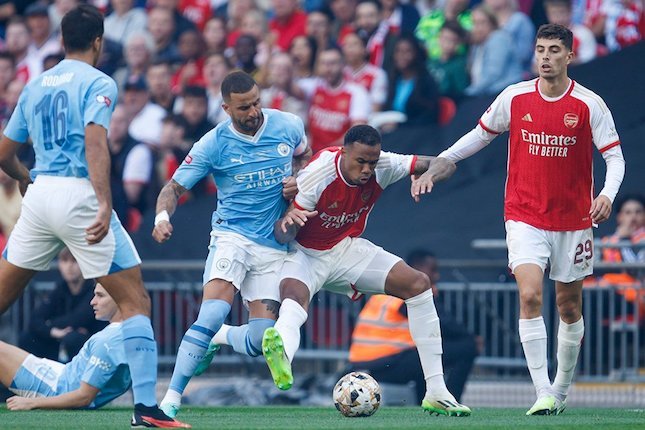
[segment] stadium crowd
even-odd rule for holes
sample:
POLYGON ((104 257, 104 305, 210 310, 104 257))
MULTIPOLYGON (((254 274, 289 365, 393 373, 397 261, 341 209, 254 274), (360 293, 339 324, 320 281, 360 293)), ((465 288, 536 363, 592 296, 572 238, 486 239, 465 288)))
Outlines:
MULTIPOLYGON (((447 123, 462 97, 496 94, 507 85, 533 76, 533 42, 536 27, 548 21, 568 26, 574 33, 575 62, 582 63, 639 41, 645 33, 645 18, 642 0, 466 0, 381 0, 91 0, 105 15, 105 42, 99 68, 114 78, 119 87, 118 103, 109 131, 109 144, 112 155, 112 186, 115 209, 129 231, 137 231, 143 213, 189 151, 193 142, 225 118, 220 90, 221 81, 233 68, 248 71, 263 88, 262 105, 294 113, 304 120, 314 151, 340 143, 344 132, 352 125, 368 122, 386 131, 403 124, 447 123)), ((61 17, 79 3, 75 0, 0 2, 0 127, 4 127, 25 84, 63 59, 60 37, 61 17)), ((6 239, 18 214, 19 194, 11 182, 0 178, 3 215, 0 224, 0 246, 6 239)), ((184 198, 215 191, 214 183, 206 181, 184 198)), ((20 159, 30 167, 33 156, 26 146, 20 159)))

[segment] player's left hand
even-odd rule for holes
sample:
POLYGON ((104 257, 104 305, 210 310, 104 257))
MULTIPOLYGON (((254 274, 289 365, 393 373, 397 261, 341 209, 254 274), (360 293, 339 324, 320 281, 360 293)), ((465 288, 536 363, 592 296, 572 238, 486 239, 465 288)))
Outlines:
POLYGON ((424 174, 418 177, 415 175, 411 176, 411 195, 415 202, 419 202, 422 194, 430 193, 434 185, 431 175, 424 174))
POLYGON ((289 201, 293 199, 296 195, 298 191, 297 185, 296 178, 292 176, 287 176, 282 181, 283 187, 283 191, 282 193, 284 198, 289 201))
POLYGON ((27 410, 31 410, 35 408, 33 400, 34 399, 17 396, 14 396, 7 399, 7 409, 14 411, 27 410))
POLYGON ((612 209, 612 204, 609 197, 602 195, 597 196, 592 203, 589 213, 591 217, 593 223, 597 224, 606 221, 609 217, 611 213, 612 209))
POLYGON ((99 206, 99 207, 93 224, 85 230, 86 234, 86 240, 89 245, 101 242, 102 240, 108 233, 110 224, 112 211, 111 207, 107 205, 99 206))

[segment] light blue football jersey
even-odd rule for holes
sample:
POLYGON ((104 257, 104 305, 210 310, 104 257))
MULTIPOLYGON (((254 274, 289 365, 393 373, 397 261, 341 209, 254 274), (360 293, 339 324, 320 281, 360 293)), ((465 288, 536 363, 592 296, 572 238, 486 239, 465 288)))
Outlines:
POLYGON ((130 370, 126 359, 121 328, 121 323, 112 323, 102 330, 95 334, 87 340, 77 355, 67 364, 59 379, 57 391, 60 394, 76 390, 80 387, 82 381, 100 390, 89 408, 99 408, 126 392, 131 384, 130 370))
POLYGON ((263 109, 264 121, 255 136, 244 135, 236 130, 229 119, 221 123, 195 143, 189 154, 175 173, 173 179, 186 189, 190 189, 201 179, 209 174, 213 174, 217 187, 217 208, 212 217, 212 230, 235 232, 259 244, 279 249, 286 249, 286 245, 278 244, 273 234, 274 223, 284 213, 288 203, 282 196, 283 185, 281 181, 292 173, 292 160, 295 150, 297 155, 305 150, 307 144, 302 121, 295 115, 271 109, 263 109))
POLYGON ((51 69, 38 76, 23 89, 16 107, 4 131, 7 137, 18 142, 25 142, 29 136, 33 142, 36 158, 35 165, 31 172, 32 179, 41 174, 55 176, 78 177, 83 178, 89 175, 85 152, 85 126, 94 123, 108 129, 111 116, 117 100, 117 87, 112 78, 86 63, 81 61, 65 59, 51 69))

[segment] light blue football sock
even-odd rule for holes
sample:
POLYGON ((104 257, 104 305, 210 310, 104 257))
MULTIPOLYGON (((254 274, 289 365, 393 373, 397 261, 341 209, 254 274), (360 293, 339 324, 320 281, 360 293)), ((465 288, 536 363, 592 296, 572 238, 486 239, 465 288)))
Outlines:
POLYGON ((202 303, 197 320, 193 324, 187 331, 183 338, 179 348, 173 373, 170 383, 169 388, 177 393, 182 394, 188 383, 193 375, 196 368, 203 358, 207 350, 210 341, 214 335, 220 328, 230 311, 231 307, 226 301, 220 300, 207 300, 202 303))
POLYGON ((249 320, 248 324, 240 326, 232 327, 227 334, 227 340, 229 345, 231 345, 236 352, 254 357, 262 355, 262 338, 265 330, 270 327, 274 327, 275 321, 267 318, 254 318, 249 320))
POLYGON ((125 354, 130 370, 134 400, 135 404, 141 403, 146 406, 156 406, 156 402, 155 389, 157 377, 157 346, 155 341, 150 319, 146 316, 142 315, 136 315, 123 321, 122 326, 122 331, 125 354))

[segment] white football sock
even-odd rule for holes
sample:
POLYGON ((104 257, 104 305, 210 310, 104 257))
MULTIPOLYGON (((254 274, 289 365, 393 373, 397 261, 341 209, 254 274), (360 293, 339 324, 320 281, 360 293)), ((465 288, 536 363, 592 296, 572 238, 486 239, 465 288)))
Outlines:
POLYGON ((405 301, 407 309, 410 333, 417 347, 426 382, 427 393, 438 399, 455 400, 446 387, 443 376, 442 353, 442 341, 439 320, 433 299, 432 289, 430 289, 405 301))
POLYGON ((559 324, 557 358, 558 363, 557 370, 553 385, 553 389, 560 400, 565 400, 574 375, 582 340, 584 333, 584 322, 582 317, 576 323, 568 324, 560 319, 559 324))
POLYGON ((178 392, 171 389, 168 389, 161 403, 161 404, 170 403, 179 406, 181 405, 182 396, 183 395, 178 392))
POLYGON ((291 363, 300 345, 300 327, 306 322, 308 315, 305 309, 295 301, 291 299, 285 299, 282 303, 280 308, 278 321, 276 321, 275 328, 282 338, 285 354, 291 363))
POLYGON ((221 327, 218 331, 213 337, 211 341, 211 343, 213 343, 221 345, 230 345, 230 344, 227 339, 228 332, 229 332, 232 327, 232 326, 224 324, 223 323, 221 327))
POLYGON ((547 359, 547 338, 546 327, 542 316, 530 319, 519 319, 519 334, 530 374, 536 390, 538 397, 551 391, 551 385, 548 374, 547 359))

